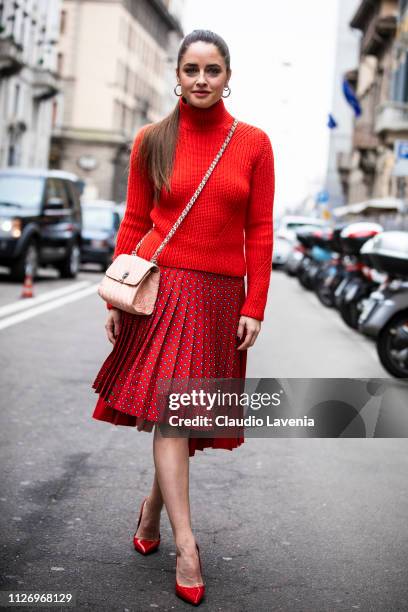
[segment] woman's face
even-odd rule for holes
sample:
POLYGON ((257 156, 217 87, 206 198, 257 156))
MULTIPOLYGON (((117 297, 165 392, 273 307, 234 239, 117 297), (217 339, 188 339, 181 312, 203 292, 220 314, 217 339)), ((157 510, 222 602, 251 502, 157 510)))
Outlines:
POLYGON ((205 108, 209 107, 220 99, 223 93, 223 88, 227 85, 232 71, 227 72, 225 62, 218 49, 215 44, 198 41, 190 45, 181 60, 180 65, 180 70, 176 69, 176 73, 178 82, 181 86, 181 93, 186 98, 188 103, 198 107, 205 108), (198 95, 198 92, 206 92, 206 95, 198 95))

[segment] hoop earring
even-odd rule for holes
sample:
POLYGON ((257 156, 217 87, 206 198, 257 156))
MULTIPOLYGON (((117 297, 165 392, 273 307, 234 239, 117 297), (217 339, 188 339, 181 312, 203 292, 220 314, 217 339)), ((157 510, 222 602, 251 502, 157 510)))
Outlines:
POLYGON ((179 85, 180 85, 181 88, 181 84, 177 84, 174 88, 174 92, 176 96, 180 97, 182 94, 182 92, 178 93, 177 92, 176 90, 179 85))
POLYGON ((229 86, 227 86, 222 89, 230 91, 229 92, 228 94, 224 96, 223 94, 222 97, 225 98, 226 98, 230 96, 231 92, 231 90, 229 86))

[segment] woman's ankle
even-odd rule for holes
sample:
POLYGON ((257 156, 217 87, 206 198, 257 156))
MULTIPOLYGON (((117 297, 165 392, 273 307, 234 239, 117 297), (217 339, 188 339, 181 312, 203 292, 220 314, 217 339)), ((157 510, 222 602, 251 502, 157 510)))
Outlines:
POLYGON ((191 534, 182 534, 175 537, 176 550, 178 555, 186 554, 190 554, 196 550, 196 541, 194 536, 191 532, 191 534))
POLYGON ((159 519, 161 515, 161 513, 163 506, 163 502, 160 502, 149 496, 148 495, 146 502, 146 509, 151 517, 159 519))

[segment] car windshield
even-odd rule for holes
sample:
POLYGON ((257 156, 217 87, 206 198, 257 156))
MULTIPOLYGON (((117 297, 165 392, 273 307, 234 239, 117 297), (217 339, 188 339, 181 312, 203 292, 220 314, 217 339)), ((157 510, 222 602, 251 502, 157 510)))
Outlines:
POLYGON ((18 208, 31 208, 40 209, 43 191, 44 183, 43 177, 36 177, 21 175, 6 175, 0 175, 0 206, 15 206, 18 208))
POLYGON ((100 208, 82 207, 82 217, 83 225, 84 229, 111 230, 113 227, 113 214, 111 210, 100 208))

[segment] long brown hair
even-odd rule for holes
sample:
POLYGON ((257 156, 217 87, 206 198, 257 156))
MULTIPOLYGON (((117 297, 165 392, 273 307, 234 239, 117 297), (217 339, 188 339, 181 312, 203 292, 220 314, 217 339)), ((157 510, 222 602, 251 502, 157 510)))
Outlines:
MULTIPOLYGON (((154 188, 154 197, 158 200, 163 185, 170 192, 170 177, 172 172, 178 133, 179 119, 179 101, 172 112, 163 119, 148 126, 145 130, 136 160, 140 171, 147 171, 154 188)), ((179 48, 177 60, 177 66, 179 70, 183 56, 190 45, 197 41, 215 44, 226 63, 227 73, 230 69, 230 53, 227 45, 221 36, 209 30, 198 29, 185 36, 179 48)))

